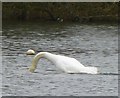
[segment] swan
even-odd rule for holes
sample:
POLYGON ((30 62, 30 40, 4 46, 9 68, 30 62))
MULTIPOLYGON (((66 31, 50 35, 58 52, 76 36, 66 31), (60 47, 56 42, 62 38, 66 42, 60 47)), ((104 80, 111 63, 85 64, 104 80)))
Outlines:
POLYGON ((60 69, 65 72, 68 73, 84 73, 93 74, 97 74, 97 68, 95 67, 86 67, 83 65, 78 61, 74 58, 69 57, 60 55, 53 54, 48 52, 39 52, 39 53, 35 55, 32 61, 32 64, 29 69, 30 72, 34 72, 37 66, 37 64, 40 58, 45 58, 49 60, 50 61, 60 69))

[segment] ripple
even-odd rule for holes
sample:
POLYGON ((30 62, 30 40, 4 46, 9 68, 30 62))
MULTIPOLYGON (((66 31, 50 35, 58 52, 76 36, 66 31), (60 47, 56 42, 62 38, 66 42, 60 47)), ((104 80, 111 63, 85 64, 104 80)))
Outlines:
POLYGON ((29 23, 25 25, 24 23, 19 24, 19 29, 17 24, 13 25, 10 23, 3 27, 4 32, 3 37, 2 47, 3 71, 3 88, 8 88, 3 90, 3 95, 16 95, 18 96, 22 94, 23 96, 30 95, 44 96, 47 95, 55 96, 57 94, 60 96, 68 95, 83 96, 89 96, 94 95, 92 96, 99 95, 99 96, 106 95, 117 95, 118 90, 117 88, 118 72, 117 74, 118 62, 118 49, 117 45, 118 37, 116 31, 116 26, 106 25, 102 24, 102 25, 93 24, 89 25, 85 24, 84 25, 80 24, 55 24, 49 23, 45 24, 29 23), (37 52, 46 51, 53 53, 64 55, 76 58, 83 64, 86 66, 96 66, 100 69, 100 73, 95 75, 89 74, 68 74, 61 71, 49 62, 43 59, 40 60, 39 65, 34 74, 27 71, 27 67, 31 64, 33 56, 25 56, 26 51, 31 48, 35 49, 37 52))

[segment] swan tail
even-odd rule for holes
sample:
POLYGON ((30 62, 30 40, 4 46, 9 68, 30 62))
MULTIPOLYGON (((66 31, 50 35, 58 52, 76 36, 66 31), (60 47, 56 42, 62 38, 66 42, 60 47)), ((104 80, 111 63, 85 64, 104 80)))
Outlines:
POLYGON ((83 71, 84 72, 90 74, 97 74, 98 73, 98 69, 95 67, 85 67, 83 71))

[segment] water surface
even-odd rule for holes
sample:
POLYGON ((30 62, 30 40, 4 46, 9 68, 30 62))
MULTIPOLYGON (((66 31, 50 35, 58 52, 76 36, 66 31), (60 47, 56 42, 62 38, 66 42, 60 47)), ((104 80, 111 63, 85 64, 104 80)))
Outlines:
POLYGON ((3 22, 2 49, 2 63, 3 67, 2 68, 3 72, 2 87, 2 94, 5 96, 9 95, 12 96, 27 96, 25 95, 34 96, 49 96, 47 95, 55 96, 53 95, 62 96, 94 96, 118 96, 118 38, 117 25, 113 24, 89 24, 67 23, 57 23, 47 22, 43 23, 39 22, 3 22), (41 59, 38 64, 38 68, 36 69, 35 73, 31 73, 26 69, 31 65, 31 61, 34 56, 27 56, 25 53, 29 48, 34 49, 38 52, 43 51, 51 52, 51 53, 64 55, 75 58, 79 61, 86 66, 91 66, 98 67, 100 73, 98 75, 82 74, 67 74, 57 69, 55 65, 45 59, 41 59))

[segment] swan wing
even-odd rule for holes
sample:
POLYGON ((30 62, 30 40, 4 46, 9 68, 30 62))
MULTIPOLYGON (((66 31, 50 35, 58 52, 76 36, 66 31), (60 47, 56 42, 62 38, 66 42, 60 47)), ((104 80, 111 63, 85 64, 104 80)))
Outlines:
POLYGON ((74 58, 72 58, 64 56, 59 56, 56 62, 55 63, 56 66, 61 69, 65 71, 66 72, 72 73, 79 72, 80 72, 80 68, 81 69, 85 66, 83 65, 78 61, 74 58))

